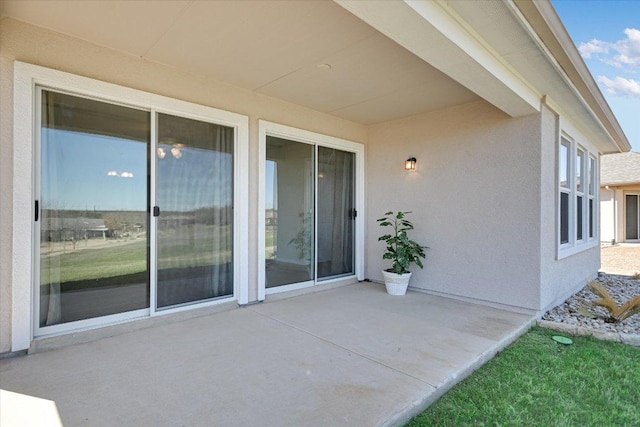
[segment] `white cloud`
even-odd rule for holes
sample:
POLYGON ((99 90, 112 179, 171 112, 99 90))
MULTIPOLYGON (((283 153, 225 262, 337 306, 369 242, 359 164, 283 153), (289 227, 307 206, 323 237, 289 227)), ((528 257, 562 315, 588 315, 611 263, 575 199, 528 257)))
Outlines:
POLYGON ((581 43, 578 48, 583 58, 588 59, 595 57, 612 66, 634 72, 640 69, 640 30, 633 28, 626 28, 624 32, 627 38, 612 43, 596 39, 591 40, 587 43, 581 43))
POLYGON ((604 53, 604 54, 608 53, 611 45, 608 43, 595 39, 594 39, 587 43, 581 43, 579 47, 578 46, 579 51, 583 58, 590 59, 592 54, 600 54, 604 53))
POLYGON ((599 76, 598 80, 605 88, 605 90, 608 94, 616 96, 629 96, 636 97, 640 98, 640 82, 636 81, 632 79, 628 79, 621 77, 617 77, 613 80, 610 79, 604 76, 599 76))
POLYGON ((624 33, 629 37, 625 40, 618 41, 615 48, 618 53, 614 58, 614 60, 624 66, 625 65, 640 68, 640 30, 636 29, 625 29, 624 33))

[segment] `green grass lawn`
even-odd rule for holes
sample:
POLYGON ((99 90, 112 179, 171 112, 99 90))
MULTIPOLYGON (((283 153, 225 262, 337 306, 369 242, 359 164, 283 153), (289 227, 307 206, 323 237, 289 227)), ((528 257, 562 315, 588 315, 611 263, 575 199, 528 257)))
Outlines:
POLYGON ((97 249, 89 249, 41 258, 41 284, 47 284, 53 281, 63 283, 73 281, 87 280, 124 275, 145 271, 147 263, 146 246, 146 239, 142 239, 123 245, 118 245, 97 249))
MULTIPOLYGON (((105 247, 82 249, 83 242, 78 243, 80 250, 73 251, 69 248, 67 253, 41 257, 41 285, 46 285, 50 283, 87 282, 87 286, 95 286, 92 280, 135 275, 131 280, 139 281, 138 275, 147 271, 147 240, 143 238, 137 240, 105 247)), ((159 237, 158 264, 160 269, 211 265, 229 262, 232 260, 231 233, 231 226, 220 227, 196 225, 195 229, 182 233, 174 233, 166 232, 159 237)), ((109 280, 105 284, 114 285, 109 280)))
POLYGON ((557 343, 550 338, 559 333, 539 328, 532 330, 450 391, 437 402, 411 421, 407 426, 640 426, 640 349, 618 343, 601 341, 588 337, 571 337, 575 344, 566 346, 557 343))

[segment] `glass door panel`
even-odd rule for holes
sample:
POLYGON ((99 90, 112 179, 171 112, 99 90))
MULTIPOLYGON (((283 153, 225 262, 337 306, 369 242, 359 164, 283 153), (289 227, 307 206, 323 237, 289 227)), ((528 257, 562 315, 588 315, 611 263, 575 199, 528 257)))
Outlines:
POLYGON ((354 190, 355 178, 355 154, 335 149, 323 147, 318 147, 318 193, 317 197, 318 215, 318 248, 317 267, 319 279, 354 274, 355 210, 354 190))
POLYGON ((43 327, 141 309, 149 307, 148 255, 148 193, 147 189, 150 130, 150 113, 94 100, 43 90, 41 94, 40 172, 39 325, 43 327))
POLYGON ((315 146, 279 138, 267 136, 266 143, 266 225, 265 240, 266 288, 311 281, 315 280, 315 268, 314 203, 315 195, 314 190, 315 146))
POLYGON ((629 195, 629 194, 625 196, 626 214, 625 212, 626 218, 626 227, 625 240, 636 240, 640 239, 640 216, 639 195, 629 195))
POLYGON ((156 151, 156 203, 159 208, 159 216, 157 220, 157 307, 162 308, 233 295, 233 190, 234 128, 165 114, 158 114, 158 145, 156 151))

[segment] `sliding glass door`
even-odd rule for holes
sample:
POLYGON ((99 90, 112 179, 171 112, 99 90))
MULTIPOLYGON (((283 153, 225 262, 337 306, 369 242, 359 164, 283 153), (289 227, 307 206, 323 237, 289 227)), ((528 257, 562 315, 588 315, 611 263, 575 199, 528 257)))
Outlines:
POLYGON ((315 218, 314 183, 315 147, 312 145, 274 137, 267 137, 266 146, 266 222, 265 227, 266 287, 271 288, 284 285, 313 281, 315 277, 315 253, 314 224, 315 218))
POLYGON ((355 179, 356 153, 307 142, 267 135, 265 139, 265 170, 264 252, 265 262, 264 287, 273 291, 312 285, 316 282, 355 274, 355 179))
POLYGON ((76 322, 75 326, 90 326, 143 315, 178 306, 234 296, 234 165, 236 128, 117 104, 44 89, 38 91, 40 102, 38 158, 40 167, 36 215, 38 252, 37 257, 37 330, 56 332, 73 328, 64 324, 76 322))
POLYGON ((318 189, 317 195, 318 211, 317 215, 318 241, 318 257, 317 261, 318 279, 324 279, 354 274, 355 222, 356 215, 355 202, 355 153, 324 147, 318 147, 318 171, 317 175, 318 189))
POLYGON ((158 114, 158 145, 156 151, 156 177, 157 253, 157 308, 163 308, 203 300, 232 295, 233 291, 233 165, 234 128, 165 114, 158 114))
POLYGON ((39 214, 40 229, 39 242, 39 325, 42 327, 149 308, 148 242, 148 187, 150 132, 150 112, 49 91, 41 91, 40 156, 41 160, 39 214))

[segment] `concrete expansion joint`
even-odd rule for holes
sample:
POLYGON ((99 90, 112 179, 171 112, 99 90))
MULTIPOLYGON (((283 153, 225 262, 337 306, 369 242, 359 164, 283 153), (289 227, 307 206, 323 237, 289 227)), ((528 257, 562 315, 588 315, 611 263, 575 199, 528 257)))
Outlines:
POLYGON ((303 333, 313 337, 328 344, 346 351, 350 353, 377 364, 421 382, 436 389, 442 385, 435 385, 421 378, 389 365, 385 363, 358 352, 315 334, 298 326, 288 323, 277 318, 252 309, 252 307, 248 307, 246 308, 261 316, 276 322, 284 326, 289 327, 303 333))

